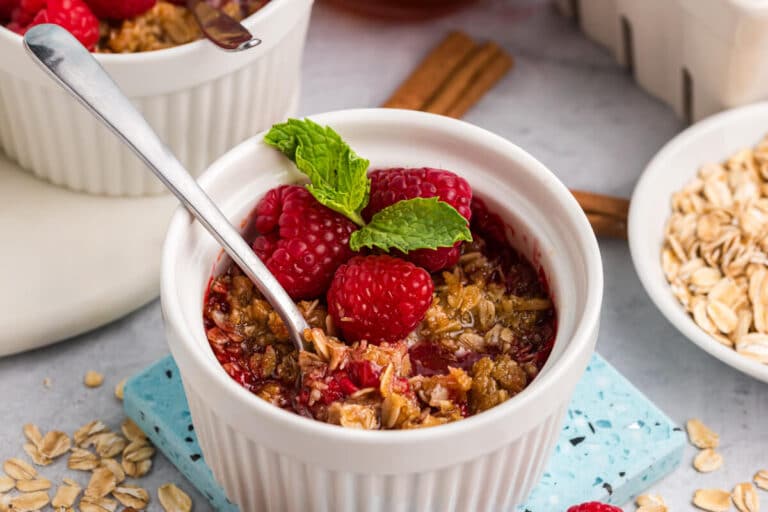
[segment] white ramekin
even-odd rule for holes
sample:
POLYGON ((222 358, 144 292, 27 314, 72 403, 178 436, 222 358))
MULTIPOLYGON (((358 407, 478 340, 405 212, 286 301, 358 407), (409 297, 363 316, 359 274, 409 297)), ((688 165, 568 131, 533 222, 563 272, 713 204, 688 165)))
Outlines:
MULTIPOLYGON (((131 54, 97 54, 96 58, 137 106, 160 136, 192 173, 198 174, 217 157, 238 143, 293 113, 298 103, 301 60, 312 0, 274 0, 243 22, 251 31, 263 40, 261 45, 245 52, 226 53, 204 40, 164 50, 131 54)), ((0 26, 0 149, 23 168, 58 185, 89 193, 122 196, 158 194, 165 188, 120 141, 44 75, 24 52, 20 36, 0 26)))
MULTIPOLYGON (((165 244, 162 265, 161 295, 169 345, 179 367, 204 457, 229 497, 244 511, 493 511, 508 510, 522 502, 537 481, 555 445, 566 406, 592 352, 597 334, 603 282, 600 254, 588 220, 566 188, 543 165, 515 145, 478 127, 444 117, 410 111, 370 109, 341 111, 311 117, 319 123, 332 126, 376 167, 430 165, 454 170, 469 180, 477 195, 514 227, 508 230, 516 246, 546 271, 558 312, 558 333, 553 353, 541 373, 527 389, 510 401, 472 418, 439 427, 408 431, 354 431, 310 420, 279 409, 249 393, 225 374, 209 347, 202 323, 203 294, 219 250, 212 238, 181 209, 172 220, 165 244)), ((298 179, 291 163, 256 137, 239 145, 216 162, 199 181, 233 222, 241 222, 259 197, 271 187, 298 179)))

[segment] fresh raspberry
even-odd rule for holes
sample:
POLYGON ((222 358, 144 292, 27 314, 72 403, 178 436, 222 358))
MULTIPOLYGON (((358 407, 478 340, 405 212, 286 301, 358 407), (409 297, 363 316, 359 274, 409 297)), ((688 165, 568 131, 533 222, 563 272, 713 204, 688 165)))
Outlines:
POLYGON ((132 18, 141 14, 149 10, 156 4, 156 0, 85 0, 96 16, 107 19, 122 20, 132 18))
POLYGON ((371 343, 392 342, 404 338, 420 323, 431 303, 434 286, 430 274, 410 262, 384 255, 354 257, 336 271, 327 295, 328 311, 348 342, 366 340, 371 343))
MULTIPOLYGON (((59 25, 66 29, 82 43, 89 50, 94 50, 99 38, 99 22, 96 17, 82 0, 22 0, 22 9, 17 19, 12 20, 19 25, 18 32, 23 33, 32 26, 47 23, 51 23, 59 25), (25 25, 25 21, 32 10, 44 5, 34 16, 29 23, 25 25)), ((14 17, 18 15, 15 10, 14 17)))
POLYGON ((579 505, 575 505, 569 508, 568 508, 567 512, 622 512, 622 510, 618 507, 598 502, 587 502, 579 505))
POLYGON ((19 0, 0 0, 0 23, 6 22, 11 20, 14 10, 18 8, 20 3, 19 0))
POLYGON ((30 14, 33 15, 43 9, 47 7, 47 0, 21 0, 18 2, 20 8, 30 14))
MULTIPOLYGON (((404 199, 436 197, 454 207, 469 222, 471 218, 471 210, 472 190, 466 180, 449 171, 431 168, 392 168, 373 171, 370 175, 371 183, 370 200, 362 215, 367 221, 377 212, 388 206, 404 199)), ((411 261, 433 272, 455 265, 460 257, 460 242, 452 247, 444 247, 436 249, 421 249, 409 252, 407 258, 411 261)))
POLYGON ((32 21, 37 14, 47 6, 47 0, 17 0, 9 2, 14 6, 11 13, 11 22, 8 27, 16 31, 25 29, 32 21))
POLYGON ((349 237, 357 227, 352 221, 320 204, 305 187, 293 185, 286 185, 270 190, 254 209, 254 225, 260 234, 253 242, 253 249, 293 299, 312 299, 323 295, 327 290, 336 269, 355 254, 349 247, 349 237))

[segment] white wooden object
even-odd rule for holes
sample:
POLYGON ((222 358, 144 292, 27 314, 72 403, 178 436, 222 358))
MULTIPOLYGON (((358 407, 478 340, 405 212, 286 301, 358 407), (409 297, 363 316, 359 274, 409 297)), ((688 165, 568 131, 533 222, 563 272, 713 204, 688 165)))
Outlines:
POLYGON ((670 105, 680 117, 690 122, 695 121, 724 109, 768 99, 768 3, 763 0, 556 0, 561 12, 576 19, 585 34, 596 42, 608 48, 619 62, 630 70, 641 87, 670 105))

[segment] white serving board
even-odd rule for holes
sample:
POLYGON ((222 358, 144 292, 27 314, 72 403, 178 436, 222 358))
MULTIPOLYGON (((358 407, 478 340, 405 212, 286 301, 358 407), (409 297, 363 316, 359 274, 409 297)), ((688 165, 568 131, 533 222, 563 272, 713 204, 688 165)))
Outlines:
POLYGON ((177 201, 170 195, 141 198, 112 198, 76 193, 37 179, 0 155, 0 319, 0 356, 40 347, 90 330, 122 316, 153 299, 159 292, 160 251, 167 224, 177 201))

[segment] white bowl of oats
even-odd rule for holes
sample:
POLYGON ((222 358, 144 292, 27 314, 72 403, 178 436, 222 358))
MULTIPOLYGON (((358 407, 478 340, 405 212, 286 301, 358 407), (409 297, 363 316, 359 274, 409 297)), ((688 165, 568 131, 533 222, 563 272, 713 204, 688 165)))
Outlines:
POLYGON ((699 122, 672 139, 650 162, 639 181, 632 197, 629 218, 629 241, 632 257, 641 282, 655 304, 671 323, 692 342, 723 362, 755 378, 768 382, 768 193, 768 103, 761 103, 721 113, 699 122))
MULTIPOLYGON (((502 237, 545 277, 557 320, 550 353, 525 388, 487 409, 474 400, 474 386, 470 392, 468 414, 454 415, 451 404, 463 400, 455 386, 445 380, 439 409, 424 405, 425 379, 452 379, 468 352, 461 347, 425 359, 414 350, 436 340, 446 349, 456 330, 452 327, 428 342, 419 327, 396 341, 366 344, 365 353, 377 353, 368 385, 350 364, 363 362, 346 350, 364 347, 345 334, 346 348, 335 341, 315 347, 298 355, 303 387, 322 369, 325 386, 283 401, 279 398, 297 388, 292 374, 254 364, 261 349, 240 360, 253 342, 271 346, 284 363, 288 351, 259 326, 252 341, 251 320, 264 317, 263 304, 238 277, 226 280, 227 264, 217 259, 221 249, 184 209, 177 212, 168 230, 162 264, 162 302, 169 345, 179 367, 204 457, 231 500, 243 510, 369 511, 418 509, 423 511, 510 510, 525 500, 555 446, 570 397, 592 353, 597 334, 602 294, 602 268, 598 247, 586 217, 565 187, 540 163, 512 143, 478 127, 445 117, 391 108, 331 112, 311 119, 336 131, 358 155, 370 160, 369 170, 438 165, 465 179, 472 188, 472 201, 482 199, 490 215, 473 208, 473 237, 502 237), (432 364, 445 356, 452 359, 448 369, 432 364), (391 387, 394 372, 401 377, 402 388, 391 387), (401 406, 419 399, 418 411, 401 406), (401 371, 409 358, 412 371, 401 371), (408 349, 402 359, 394 352, 408 349), (341 418, 333 411, 340 405, 341 418), (495 235, 481 227, 493 227, 495 235)), ((300 183, 296 165, 258 137, 242 143, 216 162, 199 181, 229 218, 248 231, 249 212, 277 186, 300 183)), ((477 378, 482 359, 466 367, 473 386, 491 382, 477 378)), ((314 313, 324 306, 322 293, 309 309, 299 304, 314 328, 314 313)), ((464 324, 483 329, 482 313, 464 324)), ((438 279, 447 272, 430 274, 435 281, 436 299, 441 302, 438 279)), ((329 340, 337 337, 327 316, 323 315, 329 340)), ((495 289, 499 283, 491 272, 485 289, 495 289)), ((371 294, 366 304, 377 304, 383 294, 371 294)), ((466 263, 478 262, 465 251, 466 263)))

